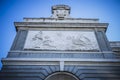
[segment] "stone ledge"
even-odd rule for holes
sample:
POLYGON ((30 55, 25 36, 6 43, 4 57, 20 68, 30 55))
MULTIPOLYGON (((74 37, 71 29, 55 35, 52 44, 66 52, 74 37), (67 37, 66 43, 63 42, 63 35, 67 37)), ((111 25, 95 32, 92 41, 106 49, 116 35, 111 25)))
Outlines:
POLYGON ((120 59, 81 59, 71 58, 73 59, 67 58, 51 58, 53 59, 49 58, 3 58, 2 61, 64 61, 68 62, 69 61, 73 61, 74 62, 75 61, 84 62, 88 61, 86 62, 112 62, 110 63, 115 62, 120 62, 120 59))
POLYGON ((24 50, 23 51, 17 50, 12 50, 8 52, 11 53, 85 53, 83 54, 90 53, 88 54, 95 53, 97 54, 102 53, 114 53, 111 51, 104 51, 100 52, 96 51, 98 52, 94 51, 89 52, 85 51, 52 51, 54 50, 48 51, 39 51, 35 50, 37 51, 34 51, 30 50, 32 51, 28 50, 30 51, 24 50))
POLYGON ((58 22, 60 23, 52 22, 54 23, 46 22, 14 22, 15 26, 29 26, 36 27, 34 26, 39 27, 44 27, 42 26, 46 27, 89 27, 87 26, 92 27, 97 27, 95 28, 99 27, 103 27, 106 28, 108 25, 108 23, 64 23, 58 22), (57 25, 58 26, 56 26, 56 25, 57 25))
POLYGON ((92 65, 97 66, 120 66, 120 59, 72 59, 62 58, 64 59, 56 58, 51 58, 53 59, 49 58, 46 59, 44 58, 39 59, 41 58, 5 58, 3 59, 2 60, 2 64, 5 65, 59 65, 62 71, 62 67, 64 70, 64 65, 79 65, 83 66, 81 65, 90 66, 94 66, 92 65), (62 61, 64 64, 61 64, 62 61))
POLYGON ((98 23, 99 21, 99 19, 95 19, 87 18, 64 18, 63 20, 59 20, 59 18, 45 18, 41 17, 43 18, 24 18, 24 22, 61 22, 66 23, 64 22, 69 23, 89 23, 87 22, 92 23, 98 23))
POLYGON ((17 30, 19 27, 30 28, 87 28, 85 29, 92 28, 101 28, 106 30, 108 25, 108 23, 67 23, 63 22, 65 23, 61 22, 57 22, 59 23, 54 22, 50 23, 51 22, 14 22, 14 24, 17 30))

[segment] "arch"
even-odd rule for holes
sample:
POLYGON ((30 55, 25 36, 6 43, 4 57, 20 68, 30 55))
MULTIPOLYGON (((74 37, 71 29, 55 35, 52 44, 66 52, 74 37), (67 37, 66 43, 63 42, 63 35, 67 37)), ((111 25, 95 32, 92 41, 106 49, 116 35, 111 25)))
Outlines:
POLYGON ((45 80, 79 80, 76 76, 70 73, 66 72, 56 72, 52 74, 45 78, 45 80))

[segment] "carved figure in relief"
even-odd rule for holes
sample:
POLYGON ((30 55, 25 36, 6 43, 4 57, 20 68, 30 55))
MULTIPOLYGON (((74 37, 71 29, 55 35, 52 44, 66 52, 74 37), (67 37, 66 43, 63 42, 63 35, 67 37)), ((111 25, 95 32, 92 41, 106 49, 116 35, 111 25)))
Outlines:
POLYGON ((90 45, 91 41, 89 40, 90 39, 82 35, 80 35, 78 36, 75 37, 77 38, 73 37, 72 42, 74 45, 79 45, 83 46, 90 45))
POLYGON ((43 46, 50 47, 54 47, 55 49, 55 46, 53 46, 53 42, 55 42, 51 40, 49 36, 45 36, 43 40, 43 46))
POLYGON ((68 36, 65 38, 69 41, 73 41, 69 44, 67 45, 70 45, 66 48, 70 49, 74 49, 72 50, 77 49, 81 50, 88 49, 94 49, 95 46, 92 45, 92 41, 88 38, 90 37, 87 37, 83 34, 78 34, 80 35, 72 36, 68 36))
POLYGON ((47 47, 56 47, 52 45, 52 42, 54 41, 51 41, 49 36, 43 36, 42 31, 39 31, 38 34, 35 35, 32 39, 34 43, 34 46, 32 47, 36 48, 47 47))
POLYGON ((38 39, 39 40, 43 40, 42 36, 42 32, 40 30, 39 33, 35 35, 32 39, 34 41, 38 39))
POLYGON ((36 33, 32 39, 33 44, 34 43, 33 47, 36 48, 40 48, 40 47, 42 44, 43 39, 42 36, 42 32, 40 30, 37 34, 36 33))

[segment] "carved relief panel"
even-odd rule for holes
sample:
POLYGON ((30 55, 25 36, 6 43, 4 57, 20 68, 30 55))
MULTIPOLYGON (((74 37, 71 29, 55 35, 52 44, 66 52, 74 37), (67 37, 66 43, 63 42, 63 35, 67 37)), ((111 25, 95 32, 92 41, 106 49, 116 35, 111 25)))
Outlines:
POLYGON ((24 47, 24 49, 45 50, 66 50, 71 51, 69 50, 85 51, 89 50, 90 52, 90 50, 93 51, 98 51, 99 49, 98 45, 94 32, 90 31, 83 31, 85 32, 81 31, 29 31, 27 37, 24 47))

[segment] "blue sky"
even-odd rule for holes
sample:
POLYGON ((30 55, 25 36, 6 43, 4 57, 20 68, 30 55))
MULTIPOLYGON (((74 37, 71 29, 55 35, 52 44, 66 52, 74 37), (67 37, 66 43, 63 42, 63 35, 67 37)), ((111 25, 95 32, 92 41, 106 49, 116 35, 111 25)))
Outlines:
MULTIPOLYGON (((78 18, 99 18, 101 23, 102 22, 109 23, 109 26, 106 33, 107 37, 109 41, 120 41, 120 0, 0 0, 0 59, 6 57, 11 46, 13 41, 16 34, 16 33, 13 21, 14 22, 23 21, 23 17, 50 17, 51 15, 51 7, 52 5, 61 4, 69 5, 71 8, 71 17, 78 18)), ((0 66, 1 68, 1 64, 0 62, 0 66)))

